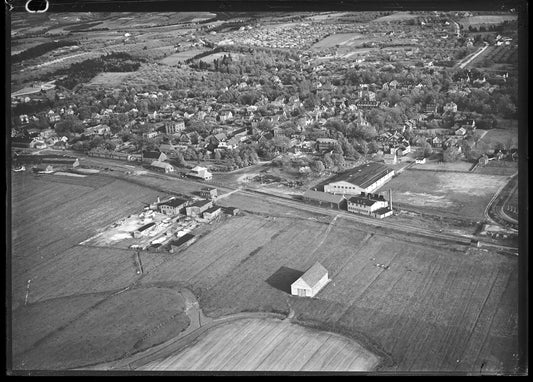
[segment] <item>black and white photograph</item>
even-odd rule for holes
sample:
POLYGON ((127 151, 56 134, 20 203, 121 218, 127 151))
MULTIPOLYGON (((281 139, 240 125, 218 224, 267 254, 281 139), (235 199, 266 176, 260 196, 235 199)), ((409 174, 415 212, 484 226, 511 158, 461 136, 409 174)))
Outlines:
POLYGON ((435 2, 375 4, 347 0, 329 8, 310 1, 291 8, 289 2, 258 2, 256 7, 235 2, 170 2, 154 1, 76 2, 6 0, 6 334, 6 371, 8 375, 342 375, 528 375, 527 282, 527 77, 527 1, 441 3, 435 2))

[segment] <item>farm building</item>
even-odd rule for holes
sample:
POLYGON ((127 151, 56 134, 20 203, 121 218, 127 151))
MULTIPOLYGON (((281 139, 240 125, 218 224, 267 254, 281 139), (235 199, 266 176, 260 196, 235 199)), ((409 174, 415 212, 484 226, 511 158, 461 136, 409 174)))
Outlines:
POLYGON ((151 161, 150 167, 158 171, 161 171, 167 173, 171 173, 175 171, 174 167, 170 164, 166 162, 157 161, 153 161, 152 163, 151 161))
POLYGON ((394 173, 394 170, 381 163, 371 162, 346 171, 330 178, 324 186, 324 192, 334 194, 343 194, 358 195, 362 192, 369 193, 379 188, 393 177, 394 173))
POLYGON ((238 215, 238 214, 240 210, 238 208, 234 207, 223 207, 223 212, 229 215, 234 216, 238 215))
POLYGON ((209 220, 211 220, 220 215, 222 211, 221 207, 217 206, 213 206, 205 211, 203 214, 203 218, 209 220))
POLYGON ((150 222, 140 227, 133 232, 133 236, 134 238, 138 238, 143 235, 144 232, 155 225, 155 222, 150 222))
POLYGON ((201 196, 207 199, 214 199, 218 196, 216 188, 209 187, 205 187, 200 190, 200 196, 201 196))
POLYGON ((158 206, 160 212, 167 215, 176 215, 180 213, 182 209, 186 207, 188 203, 188 201, 184 199, 173 198, 165 202, 160 203, 158 206))
POLYGON ((302 297, 314 297, 330 280, 328 277, 328 271, 317 261, 313 266, 304 273, 301 277, 291 284, 291 294, 302 297))
POLYGON ((196 166, 189 172, 186 174, 189 176, 202 179, 204 180, 208 180, 212 179, 212 175, 206 168, 198 166, 196 166))
POLYGON ((189 216, 198 216, 205 211, 210 208, 214 206, 211 200, 199 200, 188 206, 186 208, 186 215, 189 216))
POLYGON ((196 241, 195 235, 188 233, 175 240, 174 240, 169 243, 170 247, 170 253, 174 253, 178 251, 180 247, 184 246, 188 246, 192 244, 196 241))
POLYGON ((303 196, 304 200, 314 202, 320 205, 325 204, 332 208, 342 209, 346 209, 346 198, 342 195, 333 195, 329 193, 312 190, 307 190, 303 196))
POLYGON ((147 163, 151 163, 154 161, 158 161, 162 162, 168 159, 167 155, 159 151, 143 151, 142 154, 142 162, 147 163))
POLYGON ((416 164, 422 164, 426 163, 426 158, 424 157, 418 157, 420 158, 416 158, 415 161, 416 164))

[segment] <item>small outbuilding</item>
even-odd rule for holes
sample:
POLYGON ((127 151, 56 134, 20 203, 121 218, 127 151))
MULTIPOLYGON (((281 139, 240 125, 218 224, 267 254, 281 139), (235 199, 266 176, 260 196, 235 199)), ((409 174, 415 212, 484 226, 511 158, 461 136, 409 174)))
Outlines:
POLYGON ((331 281, 328 277, 328 271, 317 261, 313 266, 306 271, 301 277, 291 284, 291 294, 302 297, 313 297, 330 281, 331 281))

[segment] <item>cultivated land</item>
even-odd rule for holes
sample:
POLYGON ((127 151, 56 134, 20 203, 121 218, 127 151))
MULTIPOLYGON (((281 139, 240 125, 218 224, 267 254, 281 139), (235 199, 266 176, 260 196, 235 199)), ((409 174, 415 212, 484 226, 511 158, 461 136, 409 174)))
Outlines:
POLYGON ((459 172, 420 171, 408 169, 389 181, 380 191, 394 190, 393 197, 396 202, 414 209, 422 209, 427 212, 433 212, 444 215, 450 215, 473 220, 483 220, 485 207, 500 187, 504 185, 508 180, 506 176, 487 175, 459 172))
POLYGON ((377 366, 379 359, 354 341, 342 336, 332 333, 309 329, 283 321, 272 319, 244 319, 209 330, 192 346, 175 355, 152 362, 140 368, 140 370, 203 370, 252 371, 282 370, 293 371, 368 371, 377 366))

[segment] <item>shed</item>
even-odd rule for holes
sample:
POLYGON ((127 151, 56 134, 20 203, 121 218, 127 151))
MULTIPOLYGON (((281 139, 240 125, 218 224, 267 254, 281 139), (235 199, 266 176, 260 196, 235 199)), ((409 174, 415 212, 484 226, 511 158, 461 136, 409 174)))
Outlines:
POLYGON ((313 266, 306 271, 301 277, 291 284, 291 294, 294 295, 304 297, 313 297, 330 281, 331 281, 328 277, 328 271, 317 261, 313 266))

